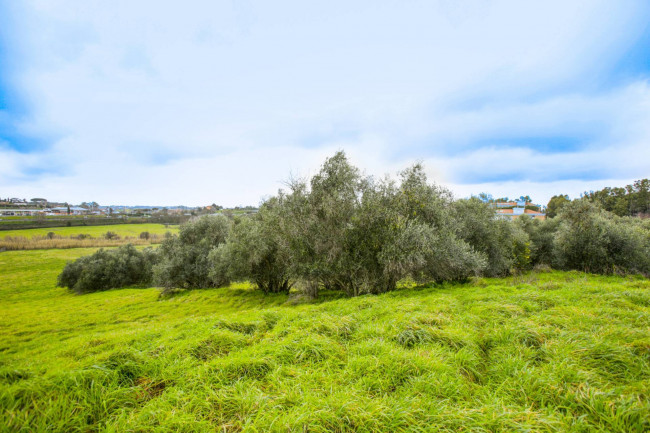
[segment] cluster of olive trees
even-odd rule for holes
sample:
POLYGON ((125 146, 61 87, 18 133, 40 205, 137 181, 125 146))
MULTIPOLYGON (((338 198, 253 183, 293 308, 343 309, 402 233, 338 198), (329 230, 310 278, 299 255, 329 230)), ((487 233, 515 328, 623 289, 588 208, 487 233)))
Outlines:
POLYGON ((477 200, 454 202, 449 191, 428 182, 422 166, 417 164, 401 173, 398 182, 387 178, 377 180, 363 175, 349 163, 344 153, 340 152, 326 160, 319 172, 308 181, 296 180, 291 182, 287 191, 283 191, 263 204, 255 216, 235 222, 226 240, 211 251, 209 257, 212 269, 209 275, 215 281, 246 280, 254 282, 265 292, 287 292, 295 283, 314 297, 322 288, 342 291, 351 296, 367 293, 379 293, 395 289, 399 280, 408 277, 422 282, 460 280, 476 275, 505 275, 526 261, 526 233, 511 223, 495 221, 494 212, 477 200))
POLYGON ((558 217, 559 223, 553 242, 554 251, 553 264, 558 268, 577 269, 595 273, 632 272, 635 273, 650 274, 650 232, 648 225, 638 218, 616 216, 585 200, 579 200, 565 205, 558 217))
POLYGON ((287 293, 294 286, 315 297, 322 289, 342 291, 352 297, 366 293, 381 293, 395 289, 399 280, 408 277, 419 282, 461 281, 475 275, 502 276, 539 265, 601 273, 626 272, 650 274, 650 223, 639 219, 618 217, 583 199, 565 204, 556 219, 541 221, 523 217, 514 222, 497 219, 494 210, 475 198, 454 201, 449 191, 428 182, 422 166, 417 164, 401 172, 398 179, 367 177, 350 164, 342 151, 324 162, 319 172, 309 180, 293 180, 286 190, 263 203, 256 215, 238 218, 214 215, 194 219, 181 226, 179 235, 165 240, 156 252, 141 253, 130 247, 112 252, 101 252, 69 264, 60 278, 60 283, 80 292, 152 281, 162 289, 219 287, 233 281, 250 281, 266 293, 287 293))
POLYGON ((557 219, 541 221, 523 217, 514 222, 496 219, 494 210, 476 198, 454 201, 449 191, 428 182, 422 166, 417 164, 401 172, 398 181, 363 176, 340 152, 325 161, 320 171, 308 181, 300 180, 291 182, 288 189, 265 203, 256 216, 235 224, 227 240, 210 254, 214 278, 220 280, 246 280, 255 282, 264 292, 287 292, 295 283, 314 297, 323 288, 343 291, 351 296, 367 293, 379 293, 395 289, 399 280, 408 277, 421 282, 463 280, 474 275, 503 276, 540 265, 602 273, 621 272, 650 273, 650 225, 639 219, 617 217, 583 200, 566 205, 557 219))
POLYGON ((530 258, 531 265, 543 264, 558 269, 569 269, 601 274, 622 273, 634 273, 650 275, 650 221, 632 217, 619 217, 584 199, 580 199, 565 204, 557 217, 546 221, 520 219, 515 223, 529 236, 531 253, 530 258))

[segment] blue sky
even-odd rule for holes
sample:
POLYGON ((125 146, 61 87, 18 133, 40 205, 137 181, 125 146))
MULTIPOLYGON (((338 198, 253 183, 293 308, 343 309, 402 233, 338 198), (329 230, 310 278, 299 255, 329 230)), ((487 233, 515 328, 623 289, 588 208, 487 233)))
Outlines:
POLYGON ((423 161, 432 180, 450 187, 459 198, 486 191, 496 196, 528 194, 543 204, 554 194, 578 195, 583 191, 624 184, 650 175, 650 2, 644 1, 400 1, 336 2, 189 1, 181 3, 142 1, 0 1, 0 195, 77 202, 95 200, 102 204, 254 204, 274 193, 290 175, 312 175, 326 157, 343 148, 357 166, 376 176, 395 172, 416 161, 423 161))

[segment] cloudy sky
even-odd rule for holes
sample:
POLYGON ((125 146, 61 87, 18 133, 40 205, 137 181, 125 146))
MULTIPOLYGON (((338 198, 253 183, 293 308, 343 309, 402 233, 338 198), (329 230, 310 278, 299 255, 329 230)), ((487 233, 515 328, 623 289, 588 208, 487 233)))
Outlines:
POLYGON ((313 175, 326 157, 341 148, 369 175, 393 173, 418 160, 424 162, 431 179, 452 189, 458 198, 486 191, 496 196, 528 194, 543 204, 554 194, 567 193, 573 197, 584 191, 625 184, 650 175, 650 1, 538 1, 444 0, 356 1, 134 1, 0 0, 0 197, 37 197, 74 202, 95 200, 101 204, 205 205, 214 202, 227 206, 254 204, 275 192, 289 176, 313 175))

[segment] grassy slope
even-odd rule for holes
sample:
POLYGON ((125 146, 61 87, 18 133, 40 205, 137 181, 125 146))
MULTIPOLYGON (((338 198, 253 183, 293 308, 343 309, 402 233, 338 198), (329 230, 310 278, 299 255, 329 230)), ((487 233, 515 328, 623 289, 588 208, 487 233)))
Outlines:
POLYGON ((81 234, 88 234, 94 237, 101 237, 108 231, 112 231, 123 237, 125 236, 138 237, 141 232, 147 231, 151 234, 163 235, 168 231, 174 233, 178 231, 178 226, 172 226, 166 227, 162 224, 119 224, 115 225, 85 226, 64 227, 42 228, 0 231, 0 240, 8 236, 30 238, 36 236, 44 236, 51 232, 64 237, 75 236, 81 234))
POLYGON ((628 431, 648 431, 650 408, 650 281, 642 279, 586 276, 576 273, 539 274, 516 278, 480 280, 472 284, 410 289, 384 295, 345 299, 326 298, 313 304, 288 301, 282 296, 265 297, 243 286, 194 292, 159 301, 156 289, 125 289, 76 297, 52 286, 65 261, 91 252, 71 249, 0 253, 0 426, 13 430, 96 431, 628 431))

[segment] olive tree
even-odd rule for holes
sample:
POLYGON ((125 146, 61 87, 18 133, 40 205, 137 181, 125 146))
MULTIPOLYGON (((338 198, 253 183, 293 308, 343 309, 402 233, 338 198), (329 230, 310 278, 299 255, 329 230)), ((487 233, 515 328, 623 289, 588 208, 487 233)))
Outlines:
POLYGON ((214 280, 245 280, 254 282, 264 293, 288 293, 292 285, 289 276, 289 254, 278 229, 282 222, 280 216, 278 198, 272 198, 262 205, 258 213, 251 217, 245 218, 233 226, 232 230, 226 242, 211 251, 209 258, 212 265, 211 276, 214 280))
POLYGON ((526 233, 520 226, 508 221, 496 218, 494 210, 477 198, 471 198, 453 202, 453 219, 457 236, 465 241, 477 251, 483 253, 487 258, 487 266, 484 272, 486 276, 503 276, 508 274, 513 270, 522 270, 527 268, 531 262, 529 258, 530 252, 529 239, 526 233))
POLYGON ((544 220, 534 219, 526 215, 524 215, 516 219, 515 224, 519 226, 528 236, 530 240, 530 265, 533 266, 541 265, 552 266, 554 262, 554 248, 553 244, 560 220, 556 218, 544 220))
POLYGON ((211 274, 212 268, 209 256, 211 250, 225 242, 232 224, 227 217, 220 215, 210 215, 193 219, 182 225, 178 236, 165 239, 159 249, 160 261, 154 268, 154 281, 165 290, 176 288, 199 288, 216 287, 227 284, 227 280, 214 278, 211 274))
POLYGON ((316 296, 320 287, 343 291, 352 296, 364 293, 379 293, 394 289, 399 280, 407 276, 431 280, 462 279, 480 272, 486 264, 482 254, 476 252, 455 233, 449 217, 452 198, 447 190, 428 183, 422 166, 418 164, 402 172, 399 184, 389 179, 376 180, 361 175, 358 169, 350 165, 344 153, 339 152, 326 161, 322 168, 308 183, 302 180, 291 182, 289 193, 278 196, 281 224, 277 225, 281 241, 286 244, 292 276, 303 283, 309 293, 316 296))
POLYGON ((280 217, 283 223, 277 228, 281 233, 289 254, 290 274, 295 277, 309 294, 316 296, 320 287, 351 291, 347 284, 350 280, 346 245, 353 218, 358 208, 364 180, 358 169, 349 164, 343 152, 338 152, 332 157, 327 159, 318 173, 308 182, 301 179, 290 181, 288 193, 281 192, 278 196, 280 217))
POLYGON ((586 200, 576 200, 564 206, 558 217, 559 225, 554 242, 554 248, 556 263, 558 267, 566 269, 573 269, 597 273, 611 273, 617 271, 650 274, 650 237, 642 224, 631 223, 628 219, 618 217, 602 209, 586 200))
POLYGON ((378 211, 384 215, 389 208, 393 218, 381 225, 392 235, 383 246, 380 257, 384 275, 392 275, 392 281, 409 276, 419 281, 428 281, 463 280, 473 275, 477 275, 484 269, 486 262, 485 257, 479 252, 474 251, 471 246, 456 235, 451 217, 453 198, 449 191, 429 182, 421 164, 416 164, 400 173, 400 183, 390 196, 390 200, 384 200, 385 205, 377 207, 378 211))

